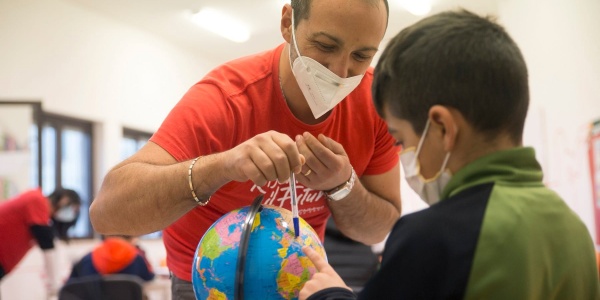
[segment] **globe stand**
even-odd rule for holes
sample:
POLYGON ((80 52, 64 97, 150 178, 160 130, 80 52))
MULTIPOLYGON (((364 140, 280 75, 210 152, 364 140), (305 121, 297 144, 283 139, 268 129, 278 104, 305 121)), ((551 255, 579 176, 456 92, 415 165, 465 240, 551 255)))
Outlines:
POLYGON ((240 245, 238 251, 238 257, 236 270, 235 283, 235 300, 243 300, 243 287, 246 255, 248 247, 253 224, 255 216, 259 212, 261 207, 261 203, 263 199, 263 195, 262 194, 255 198, 246 217, 242 230, 240 241, 240 245))

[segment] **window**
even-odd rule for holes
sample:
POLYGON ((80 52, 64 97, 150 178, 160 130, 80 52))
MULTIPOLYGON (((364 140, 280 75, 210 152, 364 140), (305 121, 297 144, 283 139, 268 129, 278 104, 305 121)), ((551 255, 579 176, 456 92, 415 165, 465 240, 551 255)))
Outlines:
POLYGON ((58 187, 73 189, 80 195, 82 202, 78 221, 69 231, 69 236, 73 238, 92 238, 93 230, 89 218, 88 210, 92 199, 93 187, 93 153, 92 123, 90 122, 53 114, 42 113, 41 120, 41 154, 42 158, 41 179, 42 192, 47 196, 58 187))
MULTIPOLYGON (((132 129, 128 128, 123 128, 123 138, 121 144, 121 159, 123 160, 129 157, 134 154, 145 145, 152 135, 152 133, 145 132, 132 129)), ((162 231, 158 231, 140 237, 144 239, 162 238, 162 231)))
POLYGON ((121 143, 121 159, 123 160, 129 157, 135 153, 145 145, 152 135, 152 133, 145 132, 127 128, 123 128, 123 139, 121 143))

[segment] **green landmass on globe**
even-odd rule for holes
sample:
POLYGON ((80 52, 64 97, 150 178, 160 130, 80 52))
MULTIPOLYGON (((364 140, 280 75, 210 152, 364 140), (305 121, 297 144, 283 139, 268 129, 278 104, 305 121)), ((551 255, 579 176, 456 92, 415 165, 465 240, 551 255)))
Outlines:
MULTIPOLYGON (((289 210, 273 206, 262 206, 259 212, 255 215, 251 230, 245 261, 243 289, 244 299, 297 299, 299 293, 305 282, 309 280, 316 271, 315 267, 300 249, 304 246, 310 246, 326 258, 325 252, 317 234, 307 222, 300 218, 300 236, 296 237, 293 229, 292 214, 289 210)), ((192 268, 192 281, 196 298, 215 300, 234 299, 235 291, 235 281, 238 256, 243 227, 251 207, 247 206, 227 213, 214 223, 206 232, 197 247, 192 268)))

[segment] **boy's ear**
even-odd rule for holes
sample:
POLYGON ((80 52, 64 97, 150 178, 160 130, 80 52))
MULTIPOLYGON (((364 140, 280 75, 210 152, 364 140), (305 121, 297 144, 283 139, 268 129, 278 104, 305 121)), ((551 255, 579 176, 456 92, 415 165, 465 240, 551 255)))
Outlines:
POLYGON ((282 9, 282 15, 280 24, 280 28, 282 36, 287 43, 289 44, 291 40, 292 12, 292 8, 290 4, 285 4, 282 9))
POLYGON ((441 128, 441 132, 443 141, 443 147, 444 151, 448 152, 452 152, 456 144, 458 131, 459 131, 458 121, 456 117, 448 107, 440 105, 435 105, 431 107, 429 113, 429 117, 435 125, 441 128))

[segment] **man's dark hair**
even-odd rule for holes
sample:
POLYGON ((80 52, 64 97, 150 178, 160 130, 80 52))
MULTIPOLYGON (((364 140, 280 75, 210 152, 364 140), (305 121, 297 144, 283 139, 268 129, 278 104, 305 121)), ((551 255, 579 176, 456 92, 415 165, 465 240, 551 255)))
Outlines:
MULTIPOLYGON (((294 11, 294 16, 295 30, 298 25, 302 19, 308 19, 310 15, 310 7, 313 0, 291 0, 291 5, 294 11)), ((386 29, 388 24, 389 16, 389 6, 387 0, 383 0, 386 9, 386 29)), ((370 4, 375 5, 379 4, 382 0, 364 0, 370 4)))
POLYGON ((505 30, 491 19, 478 16, 466 10, 440 13, 426 18, 403 30, 391 40, 382 54, 375 69, 372 89, 375 106, 381 116, 386 106, 394 117, 407 120, 418 134, 422 132, 427 121, 429 109, 434 105, 441 105, 457 109, 474 128, 485 135, 490 140, 500 134, 508 134, 516 144, 521 144, 523 128, 529 102, 528 73, 523 57, 518 47, 505 30))

